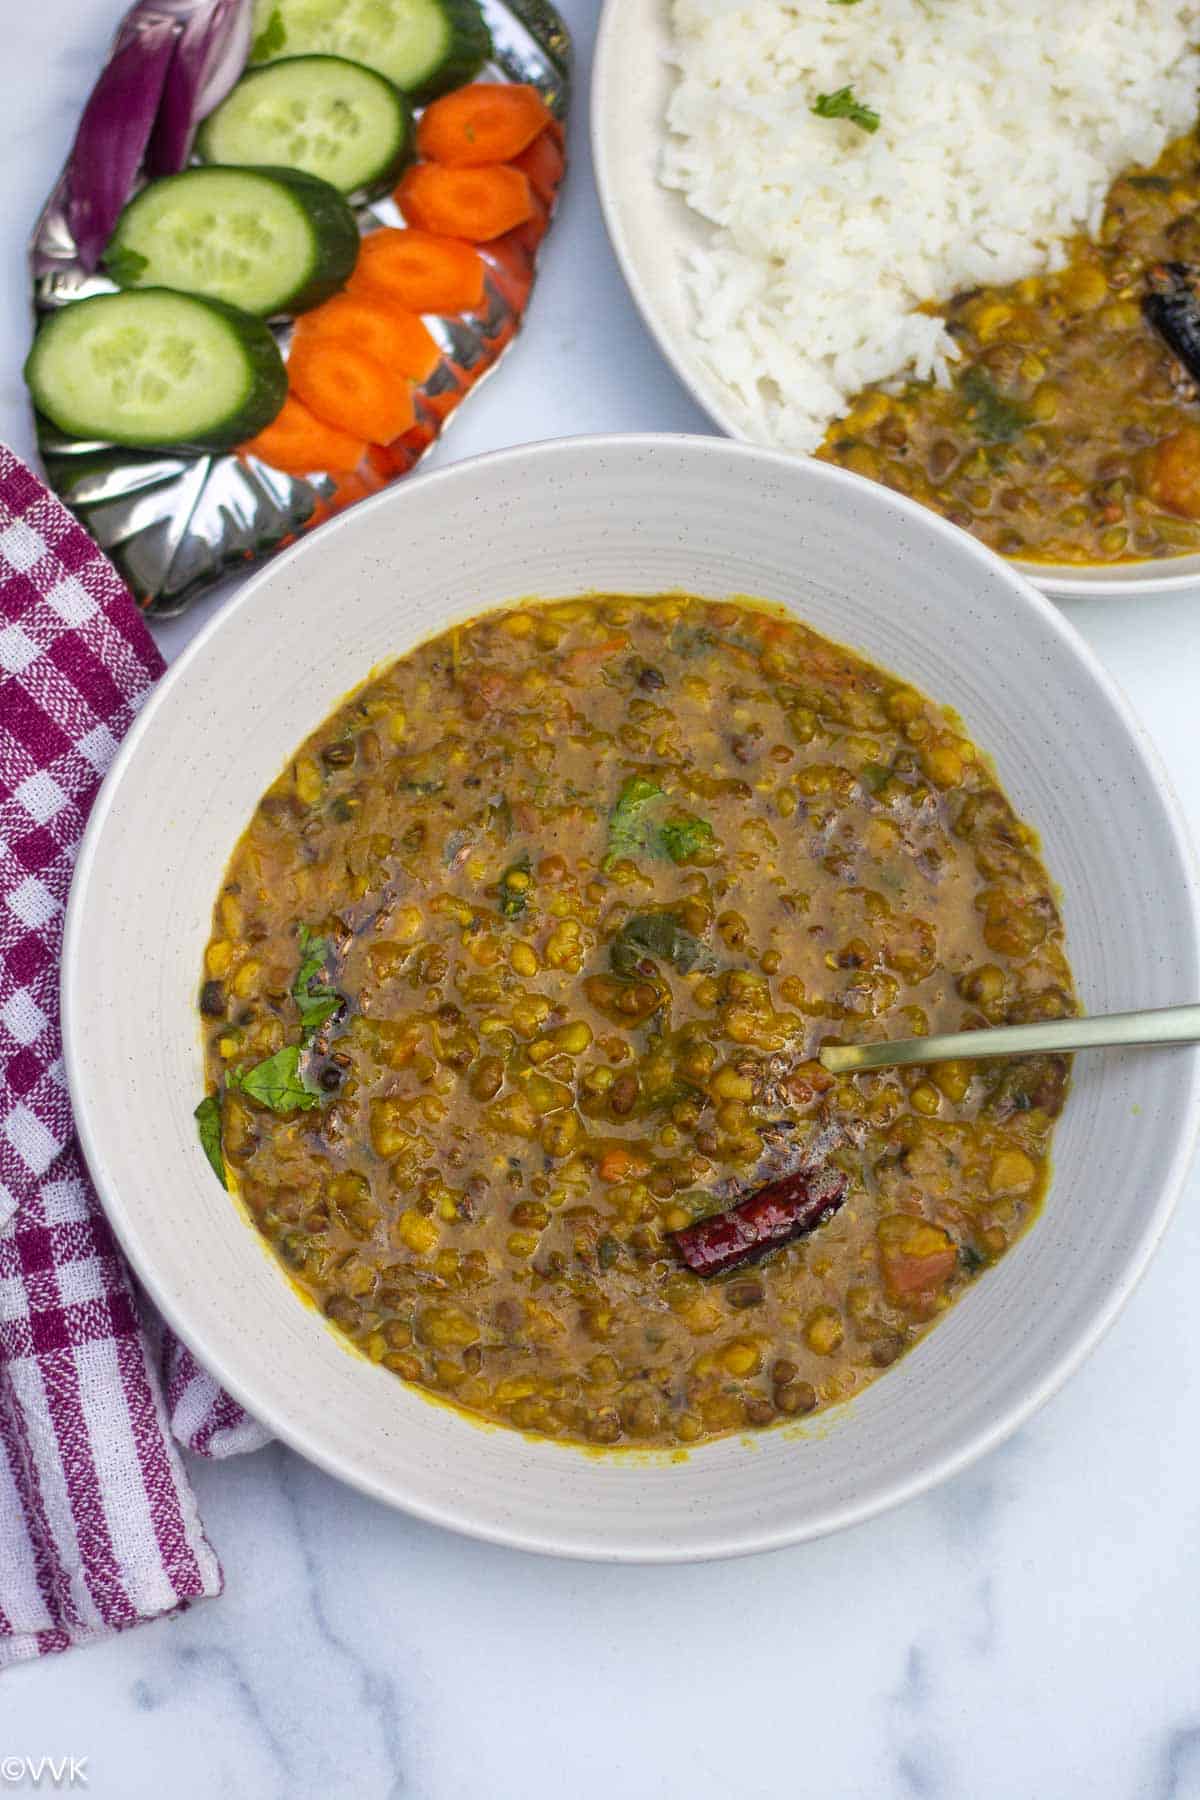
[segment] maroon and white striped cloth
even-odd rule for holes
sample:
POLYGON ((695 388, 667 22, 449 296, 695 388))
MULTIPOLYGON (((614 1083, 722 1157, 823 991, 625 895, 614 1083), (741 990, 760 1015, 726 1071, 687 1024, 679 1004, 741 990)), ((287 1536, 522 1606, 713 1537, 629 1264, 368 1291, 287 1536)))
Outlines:
POLYGON ((91 539, 21 462, 0 445, 0 1668, 160 1616, 221 1590, 221 1568, 202 1528, 177 1446, 215 1457, 258 1446, 265 1437, 160 1324, 136 1288, 106 1223, 75 1140, 62 1063, 58 1011, 58 969, 66 899, 79 840, 103 773, 164 664, 125 587, 91 539))

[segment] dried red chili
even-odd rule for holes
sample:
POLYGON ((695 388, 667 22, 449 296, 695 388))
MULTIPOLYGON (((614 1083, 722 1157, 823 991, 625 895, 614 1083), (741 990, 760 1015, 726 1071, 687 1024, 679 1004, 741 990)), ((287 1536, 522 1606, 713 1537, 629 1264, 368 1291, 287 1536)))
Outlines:
POLYGON ((829 1168, 814 1170, 802 1170, 771 1183, 722 1212, 713 1214, 670 1234, 683 1261, 695 1273, 702 1276, 718 1275, 754 1259, 818 1228, 838 1210, 844 1199, 848 1183, 843 1173, 829 1168))

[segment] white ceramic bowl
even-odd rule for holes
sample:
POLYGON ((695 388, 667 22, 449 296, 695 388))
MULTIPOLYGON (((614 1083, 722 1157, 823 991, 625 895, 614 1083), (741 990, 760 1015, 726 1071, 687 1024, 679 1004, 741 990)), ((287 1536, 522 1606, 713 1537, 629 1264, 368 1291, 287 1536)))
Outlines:
POLYGON ((349 511, 253 577, 171 668, 134 726, 100 795, 81 854, 67 925, 63 994, 69 1080, 87 1156, 118 1235, 154 1300, 196 1353, 258 1417, 301 1452, 364 1490, 433 1521, 528 1549, 618 1559, 689 1559, 779 1546, 866 1517, 953 1472, 1015 1428, 1077 1364, 1128 1295, 1163 1230, 1186 1169, 1200 1111, 1196 1052, 1094 1056, 1082 1065, 1056 1141, 1056 1174, 1045 1218, 918 1348, 837 1417, 703 1447, 685 1461, 591 1454, 472 1424, 353 1355, 296 1296, 202 1159, 191 1115, 203 1085, 195 995, 212 902, 228 857, 259 796, 304 737, 371 668, 480 608, 522 596, 675 589, 773 599, 959 710, 1019 809, 1042 833, 1048 866, 1063 889, 1069 944, 1083 999, 1092 1011, 1158 1005, 1200 996, 1197 896, 1177 813, 1153 753, 1118 693, 1071 628, 1027 584, 968 536, 886 490, 827 466, 709 439, 636 437, 568 441, 511 451, 417 478, 349 511))
MULTIPOLYGON (((756 442, 757 423, 706 357, 693 327, 691 307, 679 273, 688 250, 706 242, 711 230, 677 193, 664 188, 657 179, 660 151, 666 139, 665 117, 673 76, 668 59, 671 43, 667 0, 605 0, 594 60, 591 96, 591 131, 596 180, 609 235, 621 269, 643 317, 681 381, 722 430, 741 441, 756 442)), ((1200 588, 1200 554, 1110 567, 1016 563, 1041 590, 1057 597, 1134 598, 1145 595, 1200 588)))

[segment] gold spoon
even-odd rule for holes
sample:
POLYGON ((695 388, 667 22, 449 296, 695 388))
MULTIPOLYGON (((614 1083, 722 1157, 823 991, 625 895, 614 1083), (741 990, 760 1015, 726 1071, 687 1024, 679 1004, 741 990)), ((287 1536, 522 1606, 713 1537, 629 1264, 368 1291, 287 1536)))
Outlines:
POLYGON ((1087 1018, 1070 1018, 850 1046, 826 1046, 818 1052, 820 1062, 828 1072, 841 1074, 894 1066, 1073 1051, 1126 1046, 1158 1047, 1200 1042, 1200 1003, 1087 1018))

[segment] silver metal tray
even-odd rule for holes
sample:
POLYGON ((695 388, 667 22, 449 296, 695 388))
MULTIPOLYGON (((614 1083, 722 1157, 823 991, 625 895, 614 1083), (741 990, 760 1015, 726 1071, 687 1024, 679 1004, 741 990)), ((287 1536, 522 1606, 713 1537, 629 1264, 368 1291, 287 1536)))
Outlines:
MULTIPOLYGON (((261 559, 354 501, 409 473, 438 437, 460 403, 501 358, 519 328, 533 285, 539 248, 553 212, 556 188, 542 195, 543 217, 480 249, 488 268, 484 308, 474 315, 425 319, 444 354, 430 378, 416 389, 416 425, 393 445, 374 448, 350 477, 315 473, 299 479, 237 452, 204 456, 142 451, 66 437, 39 417, 39 444, 48 481, 114 562, 147 615, 173 616, 233 569, 261 559)), ((480 0, 495 43, 491 77, 537 85, 560 124, 565 124, 570 94, 570 36, 548 0, 480 0)), ((35 311, 41 313, 92 295, 117 291, 109 278, 84 267, 70 224, 65 178, 49 199, 31 240, 29 254, 35 311)), ((405 222, 391 197, 358 207, 361 232, 405 222)), ((284 352, 291 327, 276 328, 284 352)))

